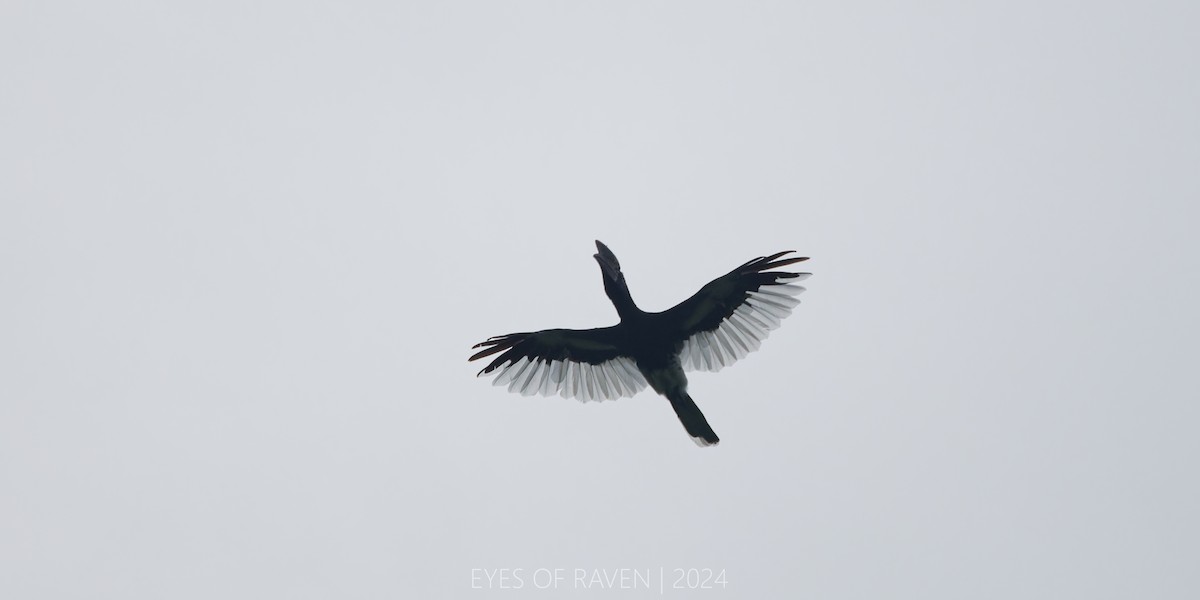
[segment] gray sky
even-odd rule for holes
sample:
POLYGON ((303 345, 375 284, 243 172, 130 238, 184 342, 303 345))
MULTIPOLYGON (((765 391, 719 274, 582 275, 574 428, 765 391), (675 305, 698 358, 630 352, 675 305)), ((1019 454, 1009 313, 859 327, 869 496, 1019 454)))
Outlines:
POLYGON ((1200 131, 1195 3, 866 3, 480 2, 276 3, 7 2, 0 13, 0 596, 8 598, 251 598, 552 597, 531 584, 536 568, 652 570, 654 589, 583 591, 566 582, 553 592, 618 598, 659 596, 660 567, 670 588, 674 568, 725 571, 726 588, 664 595, 703 598, 1193 598, 1200 593, 1200 435, 1195 379, 1200 131), (616 322, 591 254, 597 237, 617 253, 641 307, 661 311, 746 259, 789 248, 813 257, 805 301, 757 353, 718 374, 692 373, 691 392, 723 440, 719 448, 697 449, 663 399, 650 393, 603 404, 514 396, 475 378, 468 347, 491 335, 542 328, 603 326, 616 322), (523 569, 522 590, 472 589, 472 569, 523 569))

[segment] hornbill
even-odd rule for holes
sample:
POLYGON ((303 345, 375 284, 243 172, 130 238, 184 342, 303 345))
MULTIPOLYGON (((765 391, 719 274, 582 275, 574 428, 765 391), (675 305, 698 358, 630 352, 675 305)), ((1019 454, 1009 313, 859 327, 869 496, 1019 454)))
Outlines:
POLYGON ((493 385, 506 385, 511 393, 572 396, 583 401, 612 399, 634 395, 648 386, 668 399, 689 436, 701 447, 717 444, 719 439, 687 391, 686 370, 717 371, 752 352, 800 301, 793 297, 806 289, 796 284, 811 274, 770 270, 804 261, 809 257, 785 257, 791 250, 753 259, 705 285, 696 294, 671 309, 658 313, 642 311, 635 305, 616 256, 597 239, 595 258, 601 269, 604 288, 621 320, 616 326, 583 330, 555 329, 495 336, 472 347, 479 350, 468 361, 500 354, 478 373, 478 377, 497 372, 493 385))

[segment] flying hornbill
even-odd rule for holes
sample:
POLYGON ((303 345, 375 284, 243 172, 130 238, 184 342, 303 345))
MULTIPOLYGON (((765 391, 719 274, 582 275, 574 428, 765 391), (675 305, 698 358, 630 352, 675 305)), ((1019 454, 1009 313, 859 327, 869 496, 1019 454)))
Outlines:
POLYGON ((717 444, 719 439, 687 391, 686 370, 717 371, 752 352, 799 302, 794 297, 806 289, 796 284, 811 274, 770 270, 803 261, 808 257, 781 258, 790 250, 749 261, 707 284, 690 298, 663 313, 644 312, 635 305, 616 256, 598 240, 595 257, 601 269, 604 287, 621 320, 616 326, 584 330, 558 329, 494 336, 472 348, 484 348, 469 358, 469 362, 502 352, 477 374, 481 376, 499 371, 493 385, 507 385, 510 392, 575 397, 583 401, 612 399, 635 395, 649 384, 658 394, 667 397, 688 434, 700 447, 717 444))

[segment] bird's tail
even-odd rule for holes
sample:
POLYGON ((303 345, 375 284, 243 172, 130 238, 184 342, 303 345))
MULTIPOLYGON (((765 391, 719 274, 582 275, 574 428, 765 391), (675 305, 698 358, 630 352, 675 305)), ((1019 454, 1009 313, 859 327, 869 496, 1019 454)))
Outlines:
POLYGON ((666 394, 684 428, 698 446, 708 446, 717 444, 720 440, 707 421, 700 409, 688 394, 684 391, 680 391, 666 394))

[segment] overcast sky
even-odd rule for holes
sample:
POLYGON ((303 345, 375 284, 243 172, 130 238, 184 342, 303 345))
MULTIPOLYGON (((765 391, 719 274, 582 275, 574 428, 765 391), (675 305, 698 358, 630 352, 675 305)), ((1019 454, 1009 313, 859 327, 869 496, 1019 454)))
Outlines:
POLYGON ((1200 595, 1200 407, 1196 401, 1200 126, 1195 2, 802 3, 798 2, 9 2, 0 7, 0 590, 4 598, 387 598, 636 597, 873 599, 1194 598, 1200 595), (812 257, 804 302, 756 353, 717 374, 692 373, 690 391, 722 439, 719 447, 697 449, 665 401, 651 392, 605 404, 514 395, 475 377, 469 346, 493 334, 616 323, 592 255, 596 238, 612 247, 642 308, 662 311, 745 260, 786 249, 812 257), (582 591, 574 569, 648 572, 651 588, 582 591), (675 569, 724 572, 723 588, 680 592, 675 569), (537 569, 564 569, 572 577, 547 591, 533 586, 537 569), (515 592, 474 576, 507 568, 524 583, 515 592))

